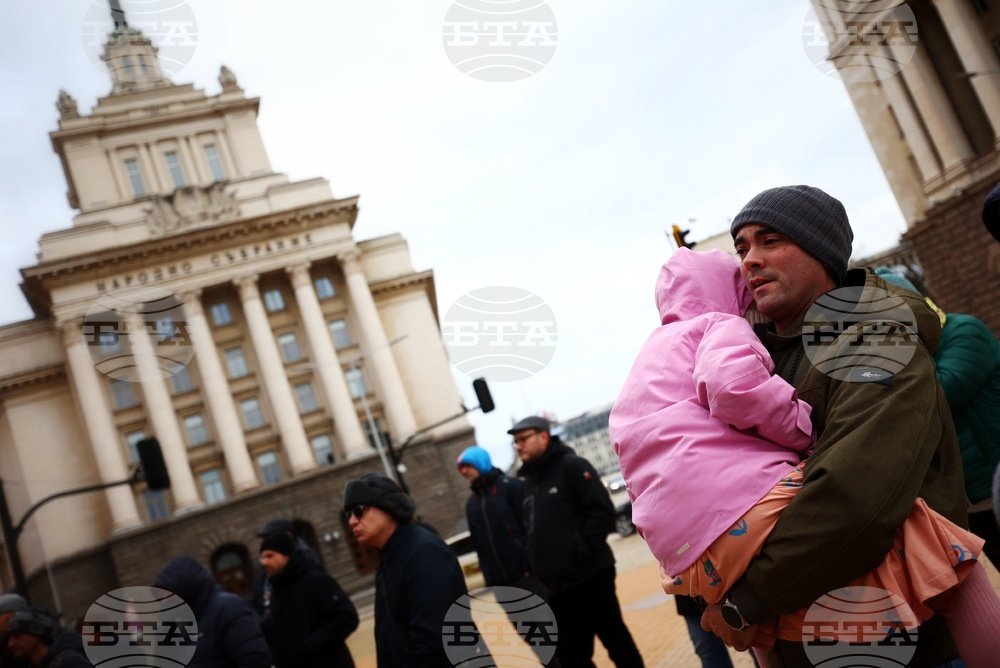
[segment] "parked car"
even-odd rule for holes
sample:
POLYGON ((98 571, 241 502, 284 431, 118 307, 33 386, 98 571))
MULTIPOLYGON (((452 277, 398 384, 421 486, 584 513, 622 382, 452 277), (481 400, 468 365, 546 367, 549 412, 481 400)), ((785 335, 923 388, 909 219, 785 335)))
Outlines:
POLYGON ((627 501, 617 506, 615 520, 615 528, 617 533, 624 537, 629 536, 636 532, 636 528, 632 521, 632 505, 630 501, 627 501))

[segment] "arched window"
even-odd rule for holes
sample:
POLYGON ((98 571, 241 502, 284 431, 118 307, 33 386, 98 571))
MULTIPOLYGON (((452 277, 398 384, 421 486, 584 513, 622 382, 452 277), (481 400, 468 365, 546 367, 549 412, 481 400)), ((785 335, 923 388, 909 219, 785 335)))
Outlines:
POLYGON ((210 561, 213 575, 215 579, 222 588, 245 599, 249 599, 252 593, 254 576, 253 564, 246 546, 239 544, 228 544, 222 546, 215 551, 210 561))

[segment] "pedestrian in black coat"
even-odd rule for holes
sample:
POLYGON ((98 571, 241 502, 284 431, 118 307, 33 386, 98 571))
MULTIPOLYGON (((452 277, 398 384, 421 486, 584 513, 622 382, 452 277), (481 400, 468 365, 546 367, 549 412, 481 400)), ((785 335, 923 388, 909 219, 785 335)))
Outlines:
POLYGON ((266 632, 270 638, 274 662, 276 668, 353 668, 354 663, 346 642, 347 637, 358 627, 359 619, 355 606, 334 578, 328 575, 296 548, 294 538, 279 532, 265 538, 260 545, 260 560, 268 575, 272 590, 271 599, 271 613, 264 623, 266 632))
POLYGON ((188 556, 180 556, 169 561, 154 581, 154 586, 172 592, 185 601, 195 614, 198 628, 198 645, 187 668, 268 668, 272 665, 269 651, 256 617, 248 604, 241 598, 223 590, 197 561, 188 556))
POLYGON ((524 516, 527 539, 528 569, 546 585, 550 591, 549 604, 555 614, 559 633, 557 656, 562 667, 591 668, 595 634, 605 646, 612 661, 618 667, 638 668, 644 665, 633 638, 624 622, 615 589, 614 557, 606 540, 614 525, 615 510, 608 493, 592 465, 552 434, 548 419, 534 416, 519 421, 508 433, 514 436, 515 448, 523 464, 517 475, 525 479, 527 485, 524 516))
MULTIPOLYGON (((470 616, 447 618, 451 606, 468 593, 464 577, 455 554, 436 533, 413 521, 414 503, 395 482, 380 474, 367 474, 360 479, 350 481, 345 488, 344 507, 352 532, 359 543, 380 549, 381 559, 376 578, 375 629, 378 668, 447 668, 459 664, 448 657, 443 643, 455 641, 456 635, 475 638, 471 647, 457 647, 463 659, 485 660, 486 654, 470 616)), ((494 665, 479 662, 467 665, 494 665)))
POLYGON ((8 626, 8 646, 14 656, 35 668, 93 668, 85 653, 80 635, 72 631, 60 629, 55 617, 46 611, 39 608, 28 608, 14 614, 8 626))

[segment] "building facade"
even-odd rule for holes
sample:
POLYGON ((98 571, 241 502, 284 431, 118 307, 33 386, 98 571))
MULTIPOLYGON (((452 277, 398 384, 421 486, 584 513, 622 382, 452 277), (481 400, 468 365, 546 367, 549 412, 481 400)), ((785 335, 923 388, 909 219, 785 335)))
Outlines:
POLYGON ((561 440, 575 450, 578 455, 588 460, 602 476, 619 470, 620 466, 618 458, 612 447, 609 431, 609 418, 613 403, 560 422, 557 428, 561 440))
MULTIPOLYGON (((66 175, 69 202, 76 211, 71 227, 41 236, 36 265, 22 269, 22 289, 36 317, 0 327, 0 458, 6 498, 15 522, 39 499, 69 489, 127 479, 137 460, 135 443, 151 435, 159 440, 172 484, 167 492, 127 484, 52 502, 31 518, 18 544, 33 596, 78 618, 99 595, 119 585, 149 584, 170 557, 184 552, 202 560, 231 589, 245 593, 256 558, 256 530, 271 517, 292 517, 335 576, 351 591, 370 586, 371 557, 358 549, 338 512, 344 483, 369 471, 387 470, 380 445, 388 438, 397 444, 455 413, 462 404, 440 337, 433 273, 413 270, 405 240, 399 234, 359 241, 351 233, 358 214, 358 197, 336 199, 323 178, 294 182, 271 168, 256 122, 260 99, 246 95, 232 72, 222 66, 215 96, 162 76, 155 47, 121 17, 109 35, 104 55, 114 87, 87 115, 65 90, 58 95, 59 125, 50 138, 66 175)), ((422 516, 447 536, 463 528, 465 491, 451 469, 456 453, 474 441, 471 425, 462 417, 422 434, 406 452, 407 478, 422 516)), ((0 572, 5 590, 12 584, 6 563, 0 572)))
POLYGON ((1000 181, 1000 6, 988 0, 915 0, 905 3, 857 3, 832 0, 813 0, 812 4, 830 42, 828 58, 837 67, 909 227, 903 237, 904 247, 916 254, 924 271, 925 285, 945 311, 975 314, 1000 333, 1000 247, 985 230, 980 217, 985 194, 1000 181))

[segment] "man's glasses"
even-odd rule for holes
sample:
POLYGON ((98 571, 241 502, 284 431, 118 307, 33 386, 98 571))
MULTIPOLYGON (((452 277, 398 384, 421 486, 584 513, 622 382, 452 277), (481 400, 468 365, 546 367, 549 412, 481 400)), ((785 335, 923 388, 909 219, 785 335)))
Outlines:
POLYGON ((531 438, 539 433, 537 430, 528 434, 520 434, 514 437, 514 443, 517 445, 523 444, 531 438))
POLYGON ((367 510, 369 506, 365 505, 358 505, 344 511, 345 519, 349 520, 351 516, 360 521, 367 510))

